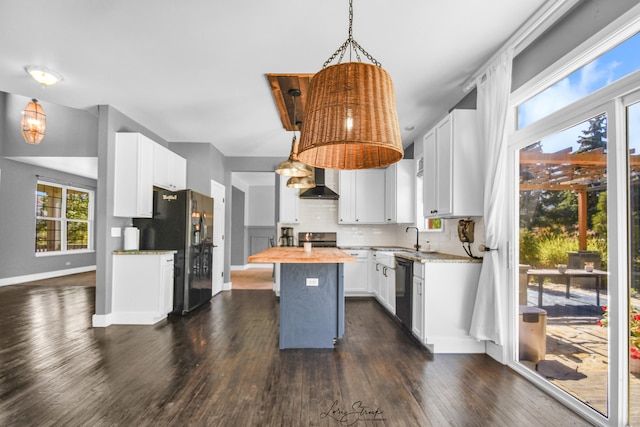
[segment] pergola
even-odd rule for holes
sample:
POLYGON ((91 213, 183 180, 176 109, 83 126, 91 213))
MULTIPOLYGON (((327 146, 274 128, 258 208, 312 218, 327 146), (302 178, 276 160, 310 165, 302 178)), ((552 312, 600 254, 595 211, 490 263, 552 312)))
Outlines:
MULTIPOLYGON (((520 152, 520 191, 533 191, 538 190, 561 191, 569 190, 576 192, 578 199, 578 216, 579 250, 587 250, 587 192, 606 188, 607 178, 607 158, 604 148, 597 149, 581 153, 572 153, 571 147, 554 153, 543 153, 539 146, 534 149, 520 152)), ((629 156, 630 178, 634 183, 640 180, 640 157, 632 149, 629 156)))

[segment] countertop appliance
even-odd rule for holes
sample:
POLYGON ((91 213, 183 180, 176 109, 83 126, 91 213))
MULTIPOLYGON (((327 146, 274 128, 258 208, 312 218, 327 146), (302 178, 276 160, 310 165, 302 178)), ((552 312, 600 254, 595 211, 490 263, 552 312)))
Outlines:
POLYGON ((173 314, 185 314, 208 302, 212 296, 212 262, 214 206, 212 198, 191 190, 171 191, 154 188, 153 197, 153 218, 148 219, 138 218, 133 219, 133 224, 140 229, 141 236, 140 243, 140 250, 176 250, 174 270, 174 295, 173 314))
POLYGON ((311 242, 313 247, 337 247, 337 233, 333 232, 298 232, 298 246, 301 247, 303 246, 305 242, 311 242))
POLYGON ((413 261, 402 257, 396 257, 396 314, 406 328, 410 331, 412 330, 412 300, 413 266, 413 261))

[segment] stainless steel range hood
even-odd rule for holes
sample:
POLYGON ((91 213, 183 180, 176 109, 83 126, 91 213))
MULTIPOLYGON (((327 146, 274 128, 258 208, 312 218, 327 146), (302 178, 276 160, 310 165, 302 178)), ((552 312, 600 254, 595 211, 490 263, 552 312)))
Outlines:
POLYGON ((325 186, 325 169, 315 168, 314 175, 316 187, 308 189, 303 192, 301 192, 299 197, 302 199, 321 199, 336 200, 340 197, 336 192, 325 186))

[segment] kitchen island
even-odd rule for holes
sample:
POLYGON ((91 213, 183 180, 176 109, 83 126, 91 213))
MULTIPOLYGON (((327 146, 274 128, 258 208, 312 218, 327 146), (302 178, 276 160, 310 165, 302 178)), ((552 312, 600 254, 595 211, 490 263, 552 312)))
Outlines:
POLYGON ((344 294, 343 263, 355 262, 355 258, 336 248, 314 248, 309 252, 297 247, 273 247, 248 257, 249 263, 281 263, 280 312, 280 349, 297 348, 333 348, 335 339, 342 338, 344 333, 344 294))

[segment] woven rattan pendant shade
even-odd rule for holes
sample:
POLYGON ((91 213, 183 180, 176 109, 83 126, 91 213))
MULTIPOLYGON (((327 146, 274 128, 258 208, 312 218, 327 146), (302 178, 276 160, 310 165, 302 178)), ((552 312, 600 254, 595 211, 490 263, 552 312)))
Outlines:
POLYGON ((389 74, 379 66, 358 62, 347 62, 326 67, 317 73, 311 80, 299 146, 298 159, 305 164, 322 168, 345 170, 385 167, 402 159, 403 151, 395 103, 395 91, 389 74))

